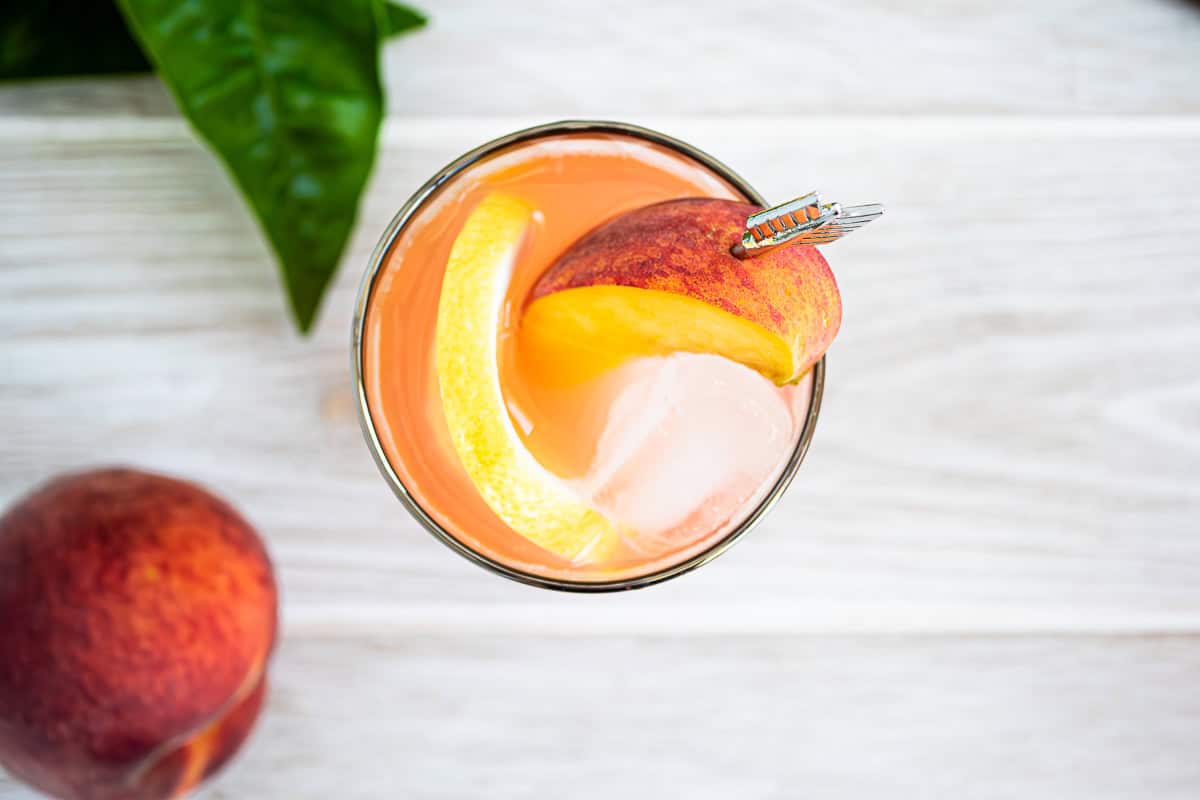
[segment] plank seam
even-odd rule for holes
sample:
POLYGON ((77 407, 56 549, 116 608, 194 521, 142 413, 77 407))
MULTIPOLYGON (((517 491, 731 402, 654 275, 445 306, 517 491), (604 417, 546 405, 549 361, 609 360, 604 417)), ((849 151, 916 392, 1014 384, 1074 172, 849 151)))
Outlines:
MULTIPOLYGON (((832 135, 907 140, 1061 138, 1193 138, 1200 135, 1200 114, 1175 115, 1033 116, 991 115, 901 115, 761 116, 738 119, 703 116, 636 117, 629 120, 671 133, 694 137, 751 134, 756 138, 774 139, 798 135, 817 137, 832 135)), ((124 141, 171 140, 190 141, 193 137, 183 118, 146 118, 127 116, 0 116, 0 140, 63 142, 97 140, 124 141)), ((382 146, 437 143, 461 138, 465 147, 481 139, 554 119, 554 115, 499 117, 389 117, 380 132, 382 146)))

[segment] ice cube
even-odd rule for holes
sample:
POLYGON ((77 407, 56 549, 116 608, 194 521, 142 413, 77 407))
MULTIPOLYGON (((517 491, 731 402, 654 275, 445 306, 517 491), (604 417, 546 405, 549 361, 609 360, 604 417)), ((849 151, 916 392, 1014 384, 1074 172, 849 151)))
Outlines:
POLYGON ((678 353, 662 357, 640 358, 620 367, 615 382, 620 387, 611 404, 591 467, 575 487, 598 509, 629 531, 629 545, 649 556, 691 543, 721 527, 746 504, 783 464, 794 445, 794 420, 783 394, 769 381, 745 366, 715 355, 678 353))

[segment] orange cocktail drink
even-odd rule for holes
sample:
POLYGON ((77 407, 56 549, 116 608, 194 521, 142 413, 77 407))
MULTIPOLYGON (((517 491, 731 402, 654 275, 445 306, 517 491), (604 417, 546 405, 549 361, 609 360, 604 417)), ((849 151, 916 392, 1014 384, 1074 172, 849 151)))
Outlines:
POLYGON ((745 531, 780 493, 798 465, 812 432, 820 397, 823 362, 782 378, 743 353, 761 339, 759 327, 738 322, 739 307, 714 312, 672 291, 669 276, 634 298, 633 312, 621 288, 579 293, 586 308, 558 288, 578 288, 588 277, 561 260, 583 236, 628 212, 681 198, 711 198, 758 206, 761 200, 736 175, 698 151, 655 133, 613 124, 572 123, 523 132, 483 147, 449 166, 402 209, 378 247, 360 293, 354 357, 364 429, 381 469, 412 514, 458 552, 507 576, 552 588, 611 589, 644 585, 704 563, 745 531), (679 351, 626 333, 649 326, 667 330, 657 341, 697 341, 679 351), (706 353, 707 325, 735 342, 706 353))

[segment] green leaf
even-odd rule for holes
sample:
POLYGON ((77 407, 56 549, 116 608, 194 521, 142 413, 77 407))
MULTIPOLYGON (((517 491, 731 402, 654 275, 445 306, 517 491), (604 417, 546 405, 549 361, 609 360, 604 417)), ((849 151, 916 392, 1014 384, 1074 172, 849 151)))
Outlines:
POLYGON ((373 0, 117 0, 128 22, 193 126, 225 162, 257 216, 280 261, 295 318, 302 332, 310 328, 322 295, 334 273, 353 226, 361 193, 373 163, 383 104, 378 65, 383 13, 373 0))
POLYGON ((150 65, 138 44, 129 32, 117 7, 107 0, 38 0, 34 2, 8 2, 0 11, 0 80, 121 73, 142 73, 150 71, 150 65))
POLYGON ((418 10, 399 4, 386 3, 385 8, 385 36, 391 37, 424 27, 428 23, 428 18, 418 10))

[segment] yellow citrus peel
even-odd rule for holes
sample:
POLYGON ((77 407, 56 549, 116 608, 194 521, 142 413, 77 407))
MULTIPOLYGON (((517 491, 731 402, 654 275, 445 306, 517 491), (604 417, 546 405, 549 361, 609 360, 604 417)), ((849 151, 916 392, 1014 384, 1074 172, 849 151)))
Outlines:
POLYGON ((468 217, 451 250, 441 289, 436 330, 436 364, 442 405, 450 437, 461 464, 489 507, 514 531, 543 548, 573 562, 599 561, 610 554, 620 540, 616 530, 603 515, 586 505, 533 457, 521 440, 510 417, 501 390, 498 365, 498 338, 507 287, 522 243, 532 223, 533 209, 517 198, 495 192, 485 197, 468 217))

